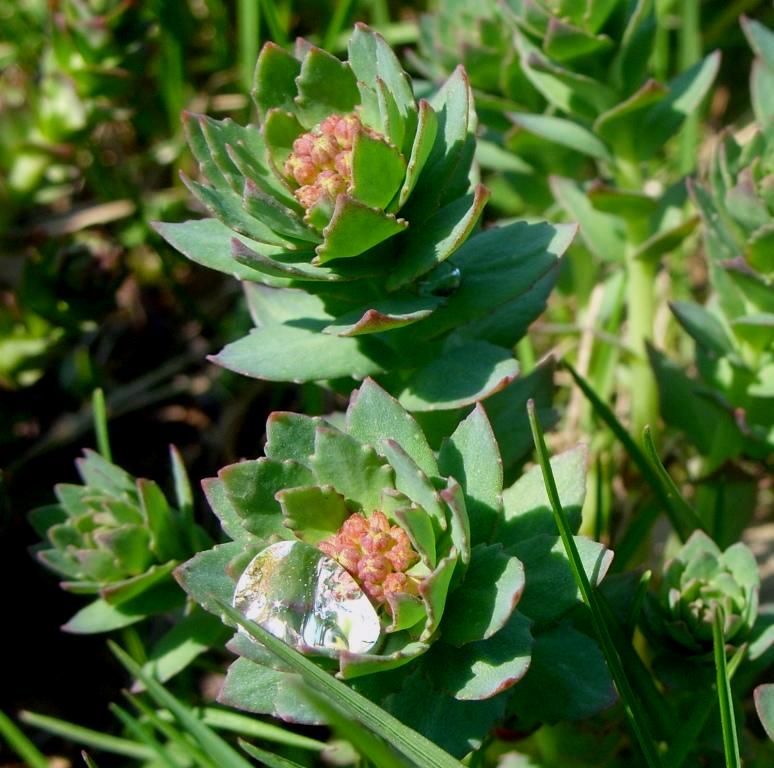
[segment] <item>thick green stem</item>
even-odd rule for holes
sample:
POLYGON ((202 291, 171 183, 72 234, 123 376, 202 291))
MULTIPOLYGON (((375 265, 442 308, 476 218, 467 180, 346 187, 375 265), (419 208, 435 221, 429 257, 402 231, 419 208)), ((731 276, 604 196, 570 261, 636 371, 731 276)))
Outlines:
MULTIPOLYGON (((679 38, 679 63, 680 71, 684 71, 700 60, 702 52, 702 46, 700 22, 700 9, 699 0, 682 0, 682 21, 679 38)), ((680 138, 680 161, 679 166, 681 174, 689 174, 695 169, 698 155, 700 124, 700 111, 694 110, 687 118, 683 127, 680 138)))
POLYGON ((630 256, 627 260, 628 271, 627 292, 628 318, 628 344, 635 356, 630 367, 630 396, 631 400, 630 413, 630 429, 636 440, 641 441, 644 428, 648 425, 655 425, 658 413, 658 400, 656 382, 648 361, 646 343, 652 340, 656 305, 654 285, 657 268, 657 263, 636 259, 630 256))

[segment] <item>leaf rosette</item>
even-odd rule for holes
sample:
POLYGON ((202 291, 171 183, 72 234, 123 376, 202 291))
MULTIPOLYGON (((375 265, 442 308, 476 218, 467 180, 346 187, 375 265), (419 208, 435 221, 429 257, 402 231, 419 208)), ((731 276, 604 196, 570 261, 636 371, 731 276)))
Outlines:
POLYGON ((146 479, 136 479, 95 452, 89 450, 76 462, 83 484, 59 484, 55 488, 58 503, 34 509, 30 514, 30 523, 45 540, 36 549, 36 556, 43 565, 63 577, 62 588, 71 592, 96 596, 96 600, 72 618, 65 628, 77 633, 99 632, 130 624, 148 615, 169 610, 179 605, 182 597, 171 575, 174 568, 193 553, 209 545, 210 539, 188 514, 173 509, 156 483, 146 479))
MULTIPOLYGON (((485 411, 478 405, 435 454, 412 416, 368 378, 353 398, 343 423, 289 413, 273 413, 268 420, 265 457, 228 466, 204 485, 209 501, 233 541, 198 554, 175 572, 181 585, 208 610, 220 616, 218 601, 228 603, 301 652, 429 734, 439 723, 438 717, 416 723, 418 689, 429 692, 450 717, 464 717, 465 725, 440 740, 456 752, 482 737, 496 720, 525 713, 525 698, 513 695, 537 652, 536 671, 527 688, 529 702, 540 698, 541 675, 551 674, 549 658, 560 652, 575 663, 582 658, 594 680, 574 698, 572 718, 610 704, 613 695, 599 650, 591 639, 565 622, 578 603, 577 590, 553 524, 538 474, 528 473, 503 495, 502 463, 485 411)), ((239 630, 228 646, 241 657, 231 665, 221 696, 222 702, 293 721, 321 720, 292 686, 293 674, 239 630)), ((568 503, 575 505, 585 472, 582 453, 575 452, 561 460, 559 474, 568 503)), ((599 582, 608 567, 611 555, 600 544, 577 538, 590 574, 599 582)), ((529 716, 562 717, 562 713, 530 704, 529 716)))
POLYGON ((190 146, 206 182, 185 180, 193 194, 213 216, 199 221, 156 225, 161 236, 190 259, 242 279, 255 328, 247 336, 227 345, 213 360, 242 374, 275 381, 323 381, 389 374, 396 378, 388 385, 411 410, 462 407, 501 390, 518 374, 511 349, 541 311, 557 277, 559 258, 574 236, 574 227, 520 222, 474 235, 488 192, 471 181, 476 121, 468 78, 458 67, 431 98, 416 100, 410 79, 385 41, 368 27, 357 24, 349 43, 347 62, 301 40, 294 55, 269 42, 257 60, 254 95, 259 123, 246 126, 189 114, 184 119, 190 146), (457 384, 443 403, 435 396, 440 382, 457 384))
POLYGON ((755 53, 750 85, 755 122, 735 134, 727 134, 718 142, 702 181, 688 183, 692 199, 700 215, 712 293, 704 305, 686 301, 674 301, 670 306, 676 318, 695 343, 695 368, 698 376, 685 373, 659 352, 651 351, 651 360, 661 392, 661 409, 666 421, 684 430, 704 455, 712 456, 712 467, 741 454, 764 458, 774 449, 774 109, 769 100, 774 88, 774 33, 754 20, 744 20, 742 26, 755 53))
POLYGON ((703 531, 695 531, 664 569, 658 595, 648 595, 645 615, 648 629, 654 636, 668 638, 685 652, 696 654, 711 654, 713 642, 712 627, 716 611, 722 611, 725 641, 739 644, 745 640, 757 618, 760 577, 756 560, 748 547, 740 542, 723 551, 703 531))

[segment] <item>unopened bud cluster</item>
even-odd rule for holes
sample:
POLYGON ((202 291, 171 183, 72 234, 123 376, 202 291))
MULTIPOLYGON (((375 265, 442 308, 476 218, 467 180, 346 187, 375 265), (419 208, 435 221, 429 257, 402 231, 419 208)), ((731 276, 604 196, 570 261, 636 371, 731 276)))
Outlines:
POLYGON ((418 561, 419 557, 413 548, 405 531, 398 526, 391 525, 386 516, 377 510, 367 519, 359 514, 353 514, 344 522, 338 533, 319 543, 318 548, 345 568, 358 582, 369 597, 379 604, 384 603, 389 595, 397 593, 416 593, 416 583, 404 572, 418 561))
POLYGON ((369 129, 365 129, 356 114, 332 115, 324 119, 317 128, 303 134, 294 141, 293 148, 284 165, 284 173, 300 186, 293 193, 304 208, 309 209, 322 199, 334 202, 338 194, 346 192, 351 184, 352 174, 352 153, 355 137, 360 130, 367 130, 371 136, 382 138, 369 129))

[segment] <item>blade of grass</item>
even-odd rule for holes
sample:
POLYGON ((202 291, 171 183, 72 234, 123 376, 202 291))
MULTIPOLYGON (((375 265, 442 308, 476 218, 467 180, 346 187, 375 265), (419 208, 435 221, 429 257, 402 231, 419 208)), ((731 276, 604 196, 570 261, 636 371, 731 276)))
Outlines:
MULTIPOLYGON (((716 703, 714 697, 708 696, 701 698, 687 719, 682 720, 676 734, 675 740, 670 744, 669 749, 663 758, 664 768, 681 768, 689 755, 696 745, 708 719, 716 703)), ((729 680, 732 679, 747 650, 746 646, 741 646, 736 652, 728 664, 727 671, 729 680)))
POLYGON ((303 768, 305 767, 298 763, 276 754, 253 745, 242 739, 238 739, 238 744, 247 754, 256 759, 269 768, 303 768))
POLYGON ((174 445, 170 445, 170 456, 174 485, 177 508, 180 514, 182 525, 189 524, 193 525, 194 503, 194 498, 189 476, 182 458, 178 449, 174 445))
POLYGON ((130 701, 137 711, 143 715, 151 726, 164 736, 172 747, 176 747, 189 763, 208 768, 219 768, 216 764, 190 739, 173 727, 170 721, 165 721, 148 705, 139 698, 130 693, 125 691, 124 696, 130 701))
POLYGON ((287 46, 289 41, 287 32, 281 22, 275 6, 274 0, 258 0, 272 40, 279 45, 283 46, 287 46))
POLYGON ((623 446, 658 499, 680 539, 684 542, 696 528, 704 529, 700 519, 682 498, 672 480, 671 487, 666 484, 662 473, 668 475, 659 460, 652 462, 623 426, 609 407, 599 398, 586 380, 566 361, 562 361, 562 365, 566 368, 589 401, 597 414, 607 425, 623 446))
POLYGON ((322 47, 329 50, 335 46, 337 39, 340 35, 348 19, 354 5, 355 0, 338 0, 335 5, 335 8, 330 21, 324 33, 322 47))
POLYGON ((392 745, 410 760, 427 768, 461 768, 462 764, 431 741, 413 730, 366 698, 332 676, 254 622, 247 619, 232 607, 214 598, 220 609, 231 621, 245 629, 248 634, 283 662, 299 673, 309 686, 336 703, 341 709, 392 745))
POLYGON ((294 733, 278 726, 235 712, 210 707, 194 710, 205 724, 215 728, 239 733, 244 736, 249 736, 289 746, 312 751, 321 751, 327 747, 326 743, 309 737, 294 733))
POLYGON ((256 0, 238 0, 237 9, 237 24, 239 53, 238 54, 240 72, 243 87, 248 92, 252 86, 253 74, 258 55, 258 51, 260 32, 260 6, 256 0))
POLYGON ((109 435, 107 423, 107 414, 106 403, 104 393, 101 388, 96 388, 92 394, 92 408, 95 432, 98 451, 107 461, 112 462, 112 456, 109 439, 109 435))
POLYGON ((309 700, 312 705, 323 714, 329 726, 340 736, 348 741, 360 755, 376 768, 407 768, 407 763, 380 738, 374 735, 358 723, 347 718, 331 701, 314 691, 299 685, 298 689, 300 694, 309 700))
POLYGON ((695 510, 686 502, 679 489, 659 458, 653 439, 651 430, 649 426, 643 431, 643 443, 645 447, 645 453, 652 467, 655 471, 660 481, 663 492, 669 498, 675 518, 680 520, 685 532, 689 535, 694 529, 702 527, 702 522, 695 510))
POLYGON ((37 748, 31 741, 15 724, 4 712, 0 710, 0 735, 6 741, 9 746, 24 762, 30 768, 49 768, 49 761, 37 748))
POLYGON ((171 759, 167 752, 161 744, 155 737, 150 730, 128 712, 116 704, 111 703, 108 708, 116 718, 120 720, 129 733, 139 742, 145 744, 147 747, 155 752, 159 764, 168 768, 179 768, 176 762, 171 759))
POLYGON ((98 768, 97 764, 90 756, 86 751, 82 751, 81 754, 83 760, 87 767, 88 768, 98 768))
POLYGON ((28 711, 22 711, 18 717, 25 723, 65 738, 77 744, 81 744, 98 750, 141 760, 152 760, 155 756, 154 752, 143 745, 131 740, 107 734, 56 718, 28 711))
POLYGON ((741 768, 738 738, 734 715, 730 681, 726 663, 726 656, 723 623, 724 619, 722 607, 716 603, 713 618, 713 647, 716 671, 718 700, 719 706, 726 768, 741 768))
POLYGON ((555 521, 583 601, 589 608, 594 629, 616 686, 621 697, 630 726, 640 746, 649 768, 662 768, 657 747, 648 729, 648 721, 639 699, 635 696, 616 648, 611 637, 597 593, 592 589, 581 560, 561 503, 552 470, 542 430, 539 423, 534 402, 529 400, 527 406, 529 421, 548 497, 550 501, 555 521))
POLYGON ((170 710, 181 724, 199 743, 202 748, 219 768, 251 768, 250 764, 234 749, 209 728, 200 721, 180 702, 156 680, 145 672, 124 650, 111 641, 107 641, 111 650, 125 668, 145 685, 148 693, 156 702, 170 710))

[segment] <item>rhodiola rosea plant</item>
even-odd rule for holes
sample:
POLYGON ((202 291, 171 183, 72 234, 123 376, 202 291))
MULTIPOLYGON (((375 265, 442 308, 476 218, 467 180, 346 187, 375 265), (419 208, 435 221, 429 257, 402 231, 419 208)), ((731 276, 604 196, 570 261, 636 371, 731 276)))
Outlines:
MULTIPOLYGON (((533 469, 503 491, 502 462, 483 407, 476 408, 434 454, 414 418, 369 378, 353 396, 342 425, 294 413, 273 413, 268 420, 265 456, 226 467, 204 485, 210 503, 231 541, 200 553, 177 570, 178 581, 205 608, 220 616, 219 601, 229 604, 450 751, 464 755, 497 724, 509 720, 529 729, 539 722, 583 718, 614 703, 615 694, 598 645, 574 622, 580 597, 547 503, 539 470, 533 469), (562 670, 573 669, 573 685, 565 684, 562 670)), ((292 684, 297 676, 239 631, 228 645, 239 657, 229 669, 220 698, 223 703, 297 722, 319 722, 322 718, 292 684)), ((585 451, 576 448, 554 459, 561 496, 577 532, 585 487, 585 451)), ((603 579, 613 555, 601 544, 575 537, 589 578, 595 583, 603 579)))
POLYGON ((326 381, 374 376, 412 412, 462 409, 506 387, 519 372, 511 349, 542 310, 557 276, 560 257, 573 238, 574 226, 520 222, 474 234, 489 193, 473 180, 476 116, 467 76, 459 67, 429 100, 415 98, 411 81, 382 37, 362 24, 352 32, 346 62, 302 40, 294 55, 271 43, 263 46, 256 69, 254 95, 260 124, 244 126, 192 114, 184 118, 190 144, 204 179, 186 184, 212 217, 180 224, 156 224, 160 235, 189 258, 243 280, 255 327, 246 337, 228 344, 213 360, 237 372, 274 381, 326 381))

